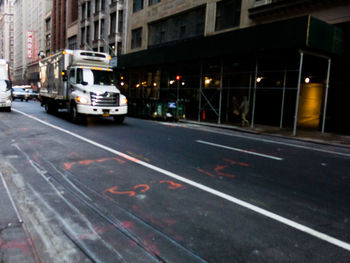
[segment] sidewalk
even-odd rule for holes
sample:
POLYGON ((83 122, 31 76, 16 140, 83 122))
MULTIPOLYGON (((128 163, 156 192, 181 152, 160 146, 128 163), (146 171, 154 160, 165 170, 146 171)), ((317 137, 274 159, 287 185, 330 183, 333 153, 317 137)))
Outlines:
POLYGON ((0 171, 0 261, 5 263, 10 262, 35 263, 36 261, 34 257, 32 243, 29 239, 26 233, 22 220, 20 219, 15 207, 10 193, 3 175, 0 171))
POLYGON ((350 135, 340 135, 332 133, 326 133, 322 134, 320 131, 314 130, 310 130, 299 128, 296 132, 296 136, 293 136, 293 130, 285 128, 281 129, 279 127, 263 125, 255 124, 254 128, 223 124, 217 124, 213 123, 203 122, 184 120, 180 120, 180 122, 190 123, 200 125, 219 128, 228 129, 256 134, 262 134, 291 139, 323 144, 344 147, 350 148, 350 135))

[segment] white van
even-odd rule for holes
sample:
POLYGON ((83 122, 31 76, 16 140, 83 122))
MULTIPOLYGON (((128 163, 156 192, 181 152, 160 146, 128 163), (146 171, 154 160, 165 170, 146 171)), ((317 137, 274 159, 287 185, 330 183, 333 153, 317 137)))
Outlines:
POLYGON ((7 111, 11 111, 12 101, 12 95, 11 82, 9 76, 10 75, 9 70, 9 66, 8 61, 4 59, 0 59, 0 108, 3 108, 7 111))

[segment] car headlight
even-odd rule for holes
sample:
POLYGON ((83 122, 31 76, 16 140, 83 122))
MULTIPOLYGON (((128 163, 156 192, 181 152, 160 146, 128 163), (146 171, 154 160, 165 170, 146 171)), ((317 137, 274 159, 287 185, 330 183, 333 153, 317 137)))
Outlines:
POLYGON ((89 99, 85 97, 83 97, 77 96, 76 98, 76 102, 82 104, 89 104, 89 99))
POLYGON ((120 105, 122 106, 123 105, 127 105, 127 99, 124 95, 120 95, 120 105))

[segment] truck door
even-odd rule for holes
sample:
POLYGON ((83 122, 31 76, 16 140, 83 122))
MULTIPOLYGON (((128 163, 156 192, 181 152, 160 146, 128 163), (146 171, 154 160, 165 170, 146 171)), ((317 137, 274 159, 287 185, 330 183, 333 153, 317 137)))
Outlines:
POLYGON ((74 91, 74 84, 76 84, 76 70, 77 69, 73 68, 71 70, 70 68, 68 79, 68 84, 67 86, 68 90, 67 92, 70 97, 71 92, 74 91))

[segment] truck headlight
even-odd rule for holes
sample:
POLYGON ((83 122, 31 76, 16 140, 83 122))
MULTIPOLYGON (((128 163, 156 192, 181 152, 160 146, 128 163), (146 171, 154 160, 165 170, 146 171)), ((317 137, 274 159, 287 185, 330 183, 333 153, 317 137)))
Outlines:
POLYGON ((83 97, 77 96, 76 98, 76 102, 82 104, 89 104, 89 99, 85 97, 83 97))
POLYGON ((120 95, 120 105, 122 106, 123 105, 127 105, 127 99, 124 95, 120 95))

